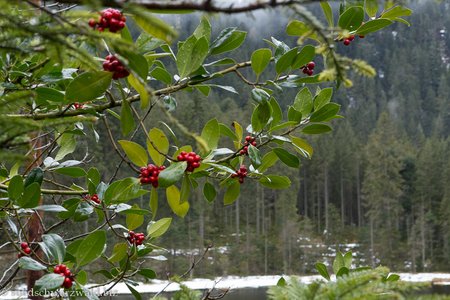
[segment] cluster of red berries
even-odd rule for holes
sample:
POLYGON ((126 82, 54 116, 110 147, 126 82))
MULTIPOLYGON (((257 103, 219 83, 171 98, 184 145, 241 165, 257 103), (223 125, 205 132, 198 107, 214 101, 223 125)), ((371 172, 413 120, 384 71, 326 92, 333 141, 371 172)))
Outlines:
POLYGON ((159 173, 165 169, 165 166, 161 166, 159 167, 152 164, 150 164, 146 167, 141 167, 140 170, 140 174, 139 176, 141 184, 152 184, 153 187, 158 187, 158 177, 159 173))
MULTIPOLYGON (((348 38, 343 39, 343 43, 346 47, 347 46, 355 39, 355 35, 351 35, 347 37, 348 38)), ((359 38, 363 38, 366 36, 362 35, 359 35, 359 38)))
POLYGON ((84 104, 76 102, 71 105, 76 109, 80 109, 84 108, 84 104))
POLYGON ((113 79, 117 80, 117 79, 126 77, 130 74, 128 70, 126 70, 122 63, 118 60, 118 58, 113 55, 107 55, 103 64, 103 69, 106 71, 113 72, 113 79))
POLYGON ((137 246, 143 244, 143 243, 145 239, 145 235, 142 233, 136 233, 132 231, 129 231, 128 234, 127 240, 128 240, 130 244, 134 244, 137 246))
MULTIPOLYGON (((31 249, 28 244, 29 243, 23 242, 20 245, 22 250, 25 254, 26 255, 32 254, 31 253, 31 249)), ((18 256, 19 259, 21 257, 25 255, 23 253, 19 253, 18 256)))
POLYGON ((313 71, 315 67, 315 63, 312 61, 310 62, 304 66, 301 67, 303 73, 308 75, 309 76, 313 75, 313 71))
POLYGON ((98 21, 94 19, 89 19, 89 26, 100 31, 104 31, 107 27, 110 32, 114 33, 124 28, 125 27, 126 17, 118 10, 110 8, 104 10, 100 13, 101 15, 98 21))
POLYGON ((93 194, 91 197, 90 195, 84 196, 84 199, 93 201, 94 202, 97 204, 100 204, 101 202, 101 201, 98 196, 97 194, 93 194))
POLYGON ((192 172, 197 168, 200 166, 201 157, 194 152, 190 152, 188 153, 184 151, 183 151, 177 156, 177 160, 180 161, 187 161, 187 166, 186 171, 191 172, 192 172))
POLYGON ((56 274, 59 274, 65 277, 62 287, 68 289, 72 287, 74 279, 74 275, 66 265, 62 264, 61 264, 54 267, 54 271, 52 271, 56 274))
POLYGON ((245 165, 241 165, 239 169, 235 173, 231 175, 231 178, 235 178, 238 177, 239 182, 241 185, 244 181, 244 179, 247 175, 247 169, 245 165))
POLYGON ((252 146, 256 146, 257 145, 255 139, 255 137, 250 136, 246 136, 245 138, 245 142, 244 146, 240 151, 239 153, 242 155, 248 154, 248 147, 251 143, 252 146))

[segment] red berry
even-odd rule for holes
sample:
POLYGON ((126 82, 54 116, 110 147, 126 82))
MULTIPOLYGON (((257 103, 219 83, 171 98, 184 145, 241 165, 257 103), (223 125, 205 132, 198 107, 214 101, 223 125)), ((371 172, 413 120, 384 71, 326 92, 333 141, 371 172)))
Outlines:
POLYGON ((308 68, 307 75, 309 76, 313 75, 313 70, 309 69, 308 68))
POLYGON ((66 277, 70 277, 72 274, 70 270, 68 269, 67 268, 64 274, 66 277))
POLYGON ((348 46, 349 45, 351 41, 349 39, 345 39, 343 43, 344 45, 348 46))
POLYGON ((200 165, 200 163, 198 162, 193 162, 191 166, 194 168, 198 168, 200 165))
POLYGON ((241 177, 238 179, 240 184, 242 184, 244 182, 244 178, 242 177, 241 177))
POLYGON ((90 27, 95 28, 95 27, 97 24, 97 23, 94 19, 90 19, 88 23, 90 27))
POLYGON ((309 70, 309 69, 305 67, 302 71, 304 74, 307 74, 309 70))
POLYGON ((347 38, 351 41, 353 41, 355 37, 354 35, 351 35, 347 38))
POLYGON ((65 273, 66 269, 67 269, 66 265, 62 264, 60 266, 59 264, 60 272, 61 273, 65 273))
POLYGON ((313 70, 315 67, 315 63, 311 61, 312 62, 309 62, 306 66, 308 69, 313 70))
POLYGON ((28 247, 28 243, 24 242, 23 241, 20 245, 22 249, 24 249, 28 247))
POLYGON ((28 247, 23 250, 26 254, 30 254, 31 253, 31 249, 28 247))
POLYGON ((67 277, 64 279, 63 286, 64 288, 69 289, 72 287, 73 283, 71 279, 67 277))
POLYGON ((55 265, 54 270, 53 272, 57 274, 61 273, 60 272, 60 266, 56 266, 55 265))
POLYGON ((366 37, 363 35, 359 35, 359 38, 363 38, 362 39, 366 37))

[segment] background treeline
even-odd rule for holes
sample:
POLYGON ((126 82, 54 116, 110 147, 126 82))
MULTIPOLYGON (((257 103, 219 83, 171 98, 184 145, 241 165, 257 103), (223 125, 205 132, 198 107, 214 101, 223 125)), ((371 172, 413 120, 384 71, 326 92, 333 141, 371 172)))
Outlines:
MULTIPOLYGON (((308 137, 315 150, 312 160, 303 159, 299 170, 279 164, 276 168, 293 179, 289 190, 267 190, 247 179, 240 197, 233 205, 224 208, 220 193, 215 202, 208 204, 199 188, 190 199, 191 210, 183 220, 175 216, 170 232, 159 243, 170 251, 156 253, 167 256, 168 261, 148 260, 149 267, 158 265, 159 275, 181 273, 189 267, 191 254, 201 254, 206 245, 214 245, 206 260, 193 271, 195 276, 218 276, 228 274, 248 274, 311 273, 315 262, 329 260, 337 248, 344 250, 352 249, 356 254, 360 264, 374 265, 383 264, 396 271, 450 271, 450 152, 449 141, 450 119, 450 8, 448 2, 427 1, 423 4, 411 3, 416 12, 409 19, 413 26, 395 25, 380 33, 356 40, 349 46, 338 45, 346 55, 363 57, 379 72, 375 78, 363 78, 355 75, 353 89, 339 88, 333 100, 343 105, 341 113, 345 118, 334 122, 334 132, 320 138, 308 137)), ((246 126, 251 114, 250 86, 242 86, 238 78, 230 76, 217 80, 221 84, 235 87, 239 94, 213 88, 213 97, 207 98, 197 91, 176 94, 177 107, 173 114, 191 130, 199 132, 208 119, 215 118, 226 124, 236 121, 246 126)), ((212 17, 215 35, 226 26, 236 26, 248 32, 246 44, 234 58, 238 61, 249 60, 252 50, 268 46, 260 37, 286 39, 292 47, 297 41, 285 35, 284 29, 291 16, 281 11, 221 18, 212 17)), ((80 140, 79 159, 88 151, 96 164, 101 166, 105 180, 109 179, 119 160, 112 147, 103 148, 93 140, 80 140)), ((159 121, 165 121, 173 127, 181 145, 195 143, 185 138, 160 112, 153 112, 146 121, 147 126, 164 128, 159 121)), ((183 15, 171 21, 183 33, 192 32, 198 23, 199 15, 183 15)), ((172 214, 164 198, 164 191, 160 191, 158 218, 172 214)), ((295 96, 296 89, 291 92, 276 95, 285 109, 295 96)), ((118 176, 135 176, 124 163, 118 176)), ((66 232, 88 230, 79 226, 67 225, 66 232)), ((102 139, 108 138, 100 122, 97 129, 102 139)), ((320 9, 312 4, 310 9, 320 14, 320 9)), ((321 61, 317 60, 317 70, 321 70, 321 61)), ((120 131, 117 123, 113 130, 120 131)), ((251 72, 243 74, 251 78, 251 72)), ((142 203, 150 201, 143 197, 142 203)))

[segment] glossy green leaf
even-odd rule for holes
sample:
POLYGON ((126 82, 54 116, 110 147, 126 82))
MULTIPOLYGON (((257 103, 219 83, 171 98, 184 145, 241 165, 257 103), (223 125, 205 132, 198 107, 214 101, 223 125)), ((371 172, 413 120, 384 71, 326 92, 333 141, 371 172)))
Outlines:
POLYGON ((137 198, 148 193, 148 190, 141 189, 141 185, 138 178, 129 177, 131 178, 126 178, 122 180, 117 181, 111 184, 105 191, 103 200, 106 204, 110 204, 126 202, 132 199, 137 198))
POLYGON ((217 119, 212 119, 206 123, 202 131, 201 136, 206 142, 209 148, 209 150, 212 150, 217 148, 220 136, 220 128, 217 119))
POLYGON ((273 189, 284 189, 290 187, 291 183, 290 179, 286 176, 270 175, 266 175, 268 176, 264 176, 258 181, 264 186, 273 189))
POLYGON ((229 205, 234 203, 238 197, 240 193, 240 186, 241 184, 237 181, 233 181, 227 189, 224 195, 224 200, 223 198, 224 205, 229 205))
POLYGON ((180 191, 174 184, 166 189, 166 195, 168 203, 173 212, 178 216, 184 218, 184 217, 187 213, 188 212, 190 207, 189 202, 186 201, 182 203, 181 204, 180 191))
POLYGON ((394 23, 390 20, 385 18, 386 19, 379 19, 371 20, 360 26, 356 32, 356 34, 361 35, 366 35, 373 32, 377 31, 394 23))
POLYGON ((151 191, 150 196, 150 200, 149 204, 152 214, 152 220, 155 218, 158 210, 158 196, 157 189, 153 188, 151 191))
POLYGON ((262 130, 267 124, 271 116, 271 107, 269 103, 270 102, 264 101, 257 105, 252 114, 251 121, 253 131, 258 132, 262 130))
POLYGON ((274 165, 278 161, 278 157, 274 152, 270 151, 263 156, 261 165, 260 165, 258 169, 260 172, 264 172, 269 168, 274 165))
POLYGON ((331 127, 327 125, 323 124, 311 124, 303 128, 302 132, 305 134, 320 134, 332 131, 331 127))
POLYGON ((338 113, 340 109, 340 105, 339 105, 335 103, 329 103, 327 104, 326 104, 318 110, 313 113, 310 118, 311 123, 312 122, 320 122, 325 121, 333 117, 338 113))
POLYGON ((315 266, 320 275, 329 281, 330 280, 330 276, 328 272, 327 267, 322 263, 316 263, 315 266))
POLYGON ((31 270, 35 271, 46 270, 47 268, 46 266, 33 259, 30 257, 25 256, 20 258, 19 259, 19 268, 26 270, 31 270))
POLYGON ((276 154, 281 161, 286 165, 293 168, 297 168, 300 166, 300 162, 297 156, 294 155, 290 153, 286 150, 282 148, 274 148, 272 151, 276 154))
POLYGON ((64 281, 65 277, 59 274, 46 274, 40 278, 36 281, 34 287, 33 287, 35 291, 51 291, 57 289, 61 287, 64 281))
POLYGON ((179 49, 176 58, 177 67, 181 78, 184 78, 189 75, 200 67, 208 54, 208 47, 209 43, 205 37, 198 39, 194 36, 191 36, 185 41, 179 49))
POLYGON ((148 224, 147 229, 147 235, 152 238, 156 238, 161 236, 169 229, 172 219, 173 218, 163 218, 155 222, 152 221, 148 224))
POLYGON ((270 62, 272 56, 272 52, 270 49, 266 48, 262 48, 257 50, 252 53, 251 58, 251 66, 254 72, 259 76, 267 67, 270 62))
POLYGON ((303 36, 308 33, 311 32, 311 28, 303 22, 296 20, 294 20, 289 22, 286 29, 286 33, 291 36, 303 36))
POLYGON ((205 182, 203 189, 203 194, 207 201, 209 202, 213 202, 217 195, 217 193, 214 187, 211 183, 207 182, 205 182))
POLYGON ((211 25, 207 17, 205 16, 203 16, 200 23, 195 30, 193 34, 197 39, 204 37, 209 41, 211 36, 211 25))
POLYGON ((185 202, 187 202, 190 195, 191 189, 191 183, 188 175, 185 174, 183 177, 182 182, 180 194, 180 201, 179 199, 180 204, 183 204, 185 202))
POLYGON ((76 252, 74 256, 76 257, 77 265, 81 266, 86 265, 92 262, 100 257, 104 251, 106 243, 106 232, 102 230, 98 230, 93 232, 83 239, 76 252))
POLYGON ((184 162, 177 162, 173 163, 167 168, 161 172, 160 173, 158 178, 159 186, 162 187, 168 187, 179 181, 182 178, 187 167, 187 162, 183 161, 184 162))
POLYGON ((293 107, 290 106, 288 109, 288 120, 297 123, 295 124, 299 124, 300 123, 302 118, 302 114, 297 110, 293 107))
POLYGON ((294 145, 296 150, 301 154, 307 158, 311 158, 313 154, 313 149, 311 145, 306 141, 300 138, 293 136, 291 136, 291 140, 293 145, 294 145))
POLYGON ((125 258, 127 255, 128 246, 127 243, 119 243, 115 245, 114 246, 111 256, 108 259, 109 261, 113 263, 118 262, 125 258))
POLYGON ((305 117, 309 115, 313 108, 313 98, 311 93, 308 88, 304 88, 298 92, 295 98, 294 102, 293 107, 298 111, 305 117))
POLYGON ((22 208, 33 208, 37 206, 38 206, 40 199, 41 195, 41 191, 39 183, 35 182, 25 188, 23 195, 19 198, 17 200, 17 205, 22 208))
POLYGON ((38 104, 43 104, 44 106, 46 102, 60 103, 64 103, 65 98, 64 93, 58 90, 52 88, 44 87, 38 87, 37 89, 36 87, 37 98, 36 100, 38 104))
POLYGON ((261 155, 259 149, 250 144, 248 147, 248 154, 254 167, 257 168, 261 165, 261 155))
POLYGON ((381 16, 381 18, 385 18, 387 19, 394 20, 400 17, 406 16, 410 16, 412 14, 412 10, 408 8, 401 6, 396 6, 392 8, 385 11, 381 16))
POLYGON ((133 72, 145 82, 147 78, 148 74, 149 68, 147 60, 144 56, 140 54, 135 52, 134 50, 126 48, 117 48, 118 52, 121 56, 125 58, 128 66, 133 72))
POLYGON ((134 164, 140 167, 145 166, 147 166, 148 161, 148 157, 147 153, 143 147, 136 143, 131 141, 123 140, 119 140, 118 142, 124 151, 129 160, 134 164))
POLYGON ((67 133, 64 133, 58 140, 57 142, 60 147, 55 158, 56 162, 61 160, 67 155, 73 153, 76 148, 77 144, 76 140, 75 135, 67 133))
POLYGON ((139 274, 147 278, 148 279, 155 279, 156 277, 156 272, 151 269, 145 268, 143 268, 139 270, 138 273, 139 274))
POLYGON ((372 18, 375 17, 378 11, 378 1, 376 0, 365 0, 364 3, 365 9, 368 16, 372 18))
POLYGON ((272 118, 271 125, 270 123, 271 128, 276 125, 282 120, 283 116, 281 108, 278 102, 275 98, 271 97, 270 101, 270 105, 272 110, 272 118))
POLYGON ((60 174, 65 175, 76 178, 86 176, 87 174, 85 170, 79 167, 66 167, 64 168, 59 168, 54 170, 54 172, 60 174))
POLYGON ((297 48, 293 48, 281 56, 276 62, 275 69, 276 67, 276 72, 279 74, 285 71, 290 68, 293 64, 294 61, 297 56, 297 52, 298 50, 297 48))
POLYGON ((311 45, 305 45, 299 52, 296 56, 292 65, 292 69, 297 69, 305 65, 314 59, 315 55, 315 47, 311 45))
POLYGON ((234 28, 227 28, 221 32, 217 38, 215 39, 211 45, 210 54, 215 55, 231 51, 239 47, 244 41, 247 33, 243 31, 239 31, 234 28))
POLYGON ((140 27, 146 32, 152 36, 170 43, 177 35, 176 31, 169 25, 160 19, 156 18, 153 14, 148 13, 142 10, 139 14, 134 16, 134 19, 139 27, 140 27))
POLYGON ((33 183, 37 183, 40 185, 41 185, 43 181, 43 177, 44 173, 43 170, 39 167, 35 167, 37 168, 33 168, 25 179, 24 184, 25 189, 27 187, 33 183))
MULTIPOLYGON (((139 227, 143 224, 144 220, 144 215, 137 213, 127 213, 126 216, 126 223, 127 229, 132 230, 133 230, 139 227)), ((136 205, 132 207, 139 207, 136 205)))
POLYGON ((152 128, 149 132, 147 143, 147 149, 150 156, 154 163, 158 166, 162 166, 167 158, 164 156, 168 154, 169 148, 169 141, 163 131, 157 128, 152 128))
POLYGON ((328 1, 321 1, 320 4, 326 19, 328 23, 329 27, 333 27, 334 25, 333 12, 331 6, 328 1))
POLYGON ((265 90, 258 88, 254 88, 253 90, 252 88, 251 95, 252 99, 256 101, 254 102, 260 103, 264 101, 269 101, 270 97, 271 97, 269 93, 268 94, 265 90))
POLYGON ((24 183, 22 177, 19 175, 14 175, 16 176, 12 177, 9 183, 8 188, 8 196, 11 200, 15 201, 16 200, 21 196, 24 191, 24 183))
POLYGON ((64 241, 59 235, 55 234, 44 234, 42 237, 43 245, 44 243, 48 250, 48 252, 54 260, 58 263, 62 263, 64 260, 66 252, 66 247, 64 241))
POLYGON ((141 81, 132 74, 130 74, 127 78, 128 83, 139 93, 140 99, 141 108, 145 108, 149 105, 150 101, 149 93, 148 92, 146 88, 141 81))
POLYGON ((326 104, 330 102, 333 93, 333 89, 331 88, 326 88, 324 89, 323 89, 315 96, 314 101, 314 110, 316 111, 326 104))
POLYGON ((67 210, 67 209, 60 205, 41 205, 36 207, 33 209, 47 212, 66 212, 67 210))
POLYGON ((125 136, 129 134, 135 127, 135 122, 130 105, 128 101, 123 101, 121 107, 121 112, 120 116, 121 126, 122 135, 125 136))
POLYGON ((94 99, 103 95, 108 87, 110 86, 112 78, 112 72, 99 71, 95 72, 86 72, 81 74, 71 81, 66 90, 65 97, 65 103, 81 102, 85 102, 94 100, 94 99))
POLYGON ((338 24, 340 28, 349 30, 350 31, 356 30, 362 23, 364 18, 364 11, 362 7, 358 6, 351 6, 340 15, 339 19, 338 24))
POLYGON ((172 80, 171 74, 165 69, 160 67, 157 67, 151 71, 150 74, 152 77, 166 84, 171 84, 172 80))

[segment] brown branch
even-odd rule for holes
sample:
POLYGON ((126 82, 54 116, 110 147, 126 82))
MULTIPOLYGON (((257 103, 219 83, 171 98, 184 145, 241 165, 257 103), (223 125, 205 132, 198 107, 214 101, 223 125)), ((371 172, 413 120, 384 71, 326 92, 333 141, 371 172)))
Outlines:
MULTIPOLYGON (((199 2, 189 1, 163 1, 141 0, 120 1, 112 0, 104 0, 98 1, 104 6, 120 8, 124 8, 128 5, 133 4, 138 5, 156 11, 160 10, 169 11, 189 10, 216 13, 236 14, 237 13, 250 12, 263 9, 279 7, 285 7, 297 4, 306 4, 314 2, 318 2, 321 0, 290 0, 278 1, 274 0, 262 1, 255 1, 242 5, 235 5, 234 3, 221 5, 214 4, 212 0, 207 0, 199 2)), ((84 4, 86 1, 78 0, 60 0, 59 3, 84 4)))

